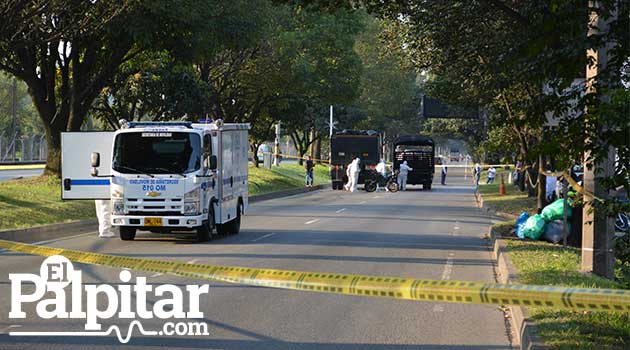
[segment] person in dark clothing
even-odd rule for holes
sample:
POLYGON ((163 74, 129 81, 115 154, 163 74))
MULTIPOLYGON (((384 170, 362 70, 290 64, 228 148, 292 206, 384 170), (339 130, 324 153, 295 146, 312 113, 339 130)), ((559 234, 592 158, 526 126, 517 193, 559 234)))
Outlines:
POLYGON ((312 187, 313 185, 314 179, 313 172, 314 164, 311 156, 308 156, 306 161, 304 163, 305 168, 306 172, 305 181, 305 186, 308 187, 312 187))

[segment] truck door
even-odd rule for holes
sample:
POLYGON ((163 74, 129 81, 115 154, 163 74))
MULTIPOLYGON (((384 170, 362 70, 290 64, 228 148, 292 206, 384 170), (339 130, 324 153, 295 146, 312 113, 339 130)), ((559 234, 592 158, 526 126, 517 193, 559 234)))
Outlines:
POLYGON ((106 177, 91 177, 91 152, 100 152, 100 158, 99 175, 110 175, 111 170, 112 148, 114 132, 61 132, 61 165, 62 187, 62 199, 110 199, 110 179, 106 177))

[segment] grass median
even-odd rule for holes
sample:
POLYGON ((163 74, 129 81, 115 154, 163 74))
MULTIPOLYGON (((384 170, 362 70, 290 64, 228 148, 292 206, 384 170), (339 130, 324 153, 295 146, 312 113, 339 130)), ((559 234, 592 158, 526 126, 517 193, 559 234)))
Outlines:
MULTIPOLYGON (((89 200, 62 201, 60 193, 60 180, 50 177, 39 177, 16 180, 0 183, 0 230, 8 230, 57 223, 69 222, 95 218, 94 202, 89 200)), ((304 186, 304 168, 296 163, 290 163, 269 169, 249 167, 249 187, 250 195, 256 195, 285 190, 299 188, 304 186)), ((329 183, 328 167, 319 164, 314 170, 315 184, 329 183)))
MULTIPOLYGON (((535 320, 538 333, 545 343, 553 349, 570 349, 574 350, 601 349, 630 349, 630 314, 617 312, 565 311, 542 309, 531 309, 532 318, 535 320)), ((579 271, 580 265, 580 250, 572 247, 565 248, 561 246, 543 242, 507 240, 508 254, 512 262, 519 272, 519 283, 542 285, 556 285, 576 287, 623 288, 629 287, 627 281, 619 280, 614 281, 591 275, 584 274, 579 271)))
MULTIPOLYGON (((630 317, 629 313, 597 312, 578 312, 543 309, 531 309, 531 317, 535 320, 538 334, 551 349, 593 350, 598 349, 630 349, 630 317)), ((579 248, 565 247, 541 241, 521 240, 514 239, 506 241, 508 256, 518 271, 518 283, 527 284, 572 286, 570 287, 629 288, 630 284, 622 270, 628 267, 618 264, 617 279, 613 281, 580 272, 581 253, 579 248)), ((536 206, 536 198, 527 198, 527 193, 521 193, 515 186, 506 184, 506 196, 499 195, 500 176, 495 183, 490 185, 480 184, 479 191, 486 205, 497 211, 518 215, 524 211, 534 214, 536 206)), ((510 232, 516 223, 512 220, 495 224, 493 228, 499 236, 514 236, 510 232)))
POLYGON ((508 184, 509 171, 501 169, 497 173, 494 183, 490 184, 486 184, 486 170, 483 174, 479 186, 479 193, 483 196, 484 205, 493 209, 494 211, 506 213, 519 216, 524 211, 529 211, 530 213, 535 210, 537 203, 537 199, 532 197, 528 197, 526 192, 520 192, 518 188, 512 184, 508 184), (504 177, 506 195, 500 195, 499 192, 501 180, 501 173, 504 177))

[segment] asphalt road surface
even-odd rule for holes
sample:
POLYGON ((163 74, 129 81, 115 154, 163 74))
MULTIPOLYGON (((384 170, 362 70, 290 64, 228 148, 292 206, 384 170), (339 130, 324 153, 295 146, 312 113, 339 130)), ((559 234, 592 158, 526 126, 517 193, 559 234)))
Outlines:
POLYGON ((9 180, 19 178, 23 178, 37 176, 41 175, 43 173, 43 169, 22 169, 20 170, 0 170, 0 182, 8 181, 9 180))
MULTIPOLYGON (((440 186, 438 180, 430 193, 413 188, 406 192, 347 193, 329 190, 257 203, 251 206, 239 235, 223 237, 204 244, 193 243, 184 235, 174 236, 140 233, 134 242, 123 242, 118 239, 98 239, 95 233, 60 239, 47 244, 58 247, 131 256, 190 262, 313 271, 493 282, 494 276, 488 243, 482 237, 491 223, 487 215, 475 207, 472 190, 468 183, 451 180, 447 186, 440 186)), ((140 335, 136 327, 128 344, 122 345, 114 334, 103 336, 8 336, 10 331, 84 331, 85 319, 45 320, 36 316, 34 303, 25 304, 26 319, 8 319, 11 295, 8 273, 38 273, 43 258, 1 251, 0 277, 0 349, 110 349, 120 347, 174 349, 339 349, 343 350, 480 349, 511 349, 511 337, 502 311, 496 306, 471 305, 394 300, 282 290, 210 282, 210 293, 200 298, 200 308, 205 317, 199 320, 208 324, 208 336, 188 336, 140 335)), ((82 272, 84 283, 121 285, 118 269, 75 264, 82 272)), ((207 282, 157 274, 132 273, 132 282, 139 276, 144 276, 155 286, 169 282, 180 286, 207 282)), ((114 318, 102 321, 104 330, 113 325, 120 325, 124 336, 131 321, 114 318)), ((161 330, 166 320, 140 320, 145 330, 161 330)), ((160 299, 151 294, 146 301, 150 309, 160 299)), ((99 308, 104 310, 108 304, 100 297, 99 308)), ((24 294, 32 293, 33 287, 25 286, 24 294)))

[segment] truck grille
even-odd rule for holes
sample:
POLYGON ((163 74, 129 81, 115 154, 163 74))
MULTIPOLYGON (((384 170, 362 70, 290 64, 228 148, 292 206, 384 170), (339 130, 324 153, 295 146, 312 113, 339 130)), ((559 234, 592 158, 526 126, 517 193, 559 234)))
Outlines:
POLYGON ((182 212, 176 211, 130 211, 129 210, 128 215, 137 216, 183 216, 182 212))
POLYGON ((163 216, 172 215, 181 215, 182 203, 182 198, 126 198, 126 205, 130 215, 159 215, 163 216))

